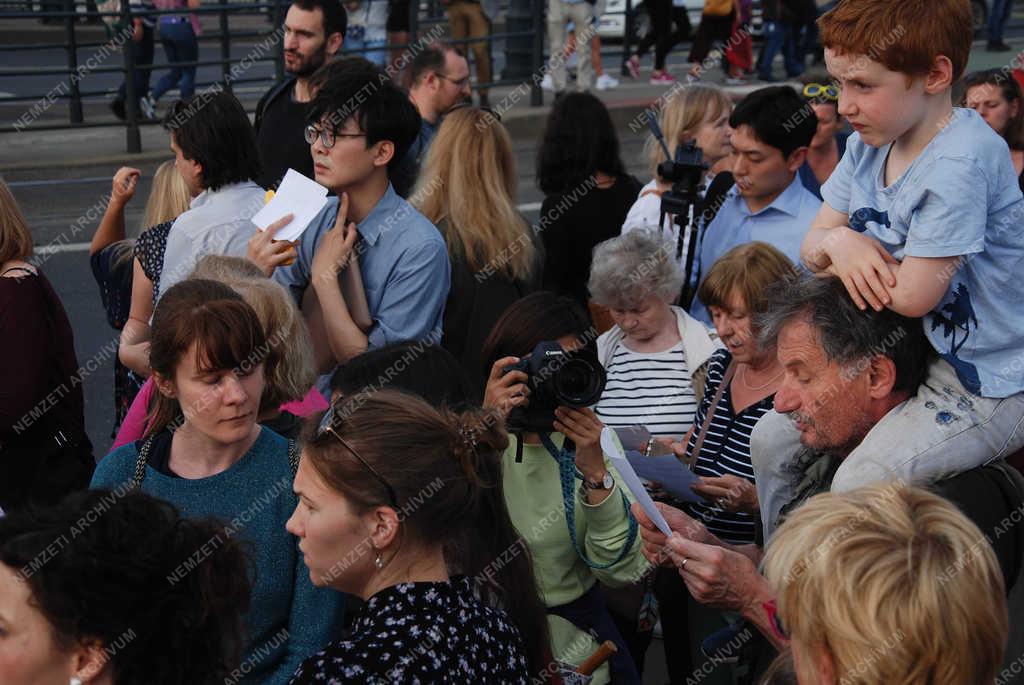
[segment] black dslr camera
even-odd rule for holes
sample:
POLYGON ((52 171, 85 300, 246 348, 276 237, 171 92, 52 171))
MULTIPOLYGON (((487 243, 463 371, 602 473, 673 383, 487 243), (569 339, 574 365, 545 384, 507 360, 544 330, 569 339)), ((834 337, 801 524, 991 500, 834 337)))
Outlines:
POLYGON ((654 117, 649 117, 648 126, 665 153, 666 159, 658 165, 658 175, 672 183, 671 189, 662 195, 659 226, 664 229, 667 217, 671 217, 678 230, 676 259, 680 259, 685 245, 688 250, 684 272, 685 279, 679 305, 688 310, 695 293, 691 285, 699 226, 699 217, 703 211, 703 178, 708 165, 703 161, 703 151, 693 141, 677 146, 673 159, 660 127, 654 117), (691 214, 693 208, 688 244, 685 238, 688 218, 691 214))
POLYGON ((606 374, 593 349, 584 348, 567 353, 558 342, 546 341, 537 344, 531 355, 504 369, 503 373, 522 370, 528 377, 527 385, 530 389, 529 405, 525 407, 515 407, 510 411, 507 421, 507 430, 512 433, 544 433, 553 431, 554 409, 559 406, 581 408, 597 403, 606 385, 606 374))

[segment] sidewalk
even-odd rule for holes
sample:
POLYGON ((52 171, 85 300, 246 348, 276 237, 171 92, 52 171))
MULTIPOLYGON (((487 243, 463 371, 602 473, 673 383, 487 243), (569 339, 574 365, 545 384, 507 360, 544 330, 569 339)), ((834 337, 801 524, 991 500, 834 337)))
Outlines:
MULTIPOLYGON (((41 131, 25 131, 0 135, 0 172, 22 170, 77 167, 158 160, 170 157, 167 134, 158 124, 147 124, 141 128, 143 152, 135 155, 126 154, 126 128, 112 127, 41 131)), ((491 90, 491 106, 500 114, 514 141, 521 143, 536 141, 540 134, 553 100, 553 93, 544 92, 544 105, 531 107, 527 80, 526 85, 517 87, 496 87, 491 90)), ((646 124, 639 115, 670 89, 665 86, 651 86, 646 80, 649 73, 645 68, 639 80, 620 77, 621 84, 617 89, 595 92, 607 105, 620 132, 637 130, 646 124)), ((998 68, 1011 64, 1017 53, 987 53, 983 41, 975 41, 967 70, 998 68)), ((749 92, 768 84, 753 80, 743 86, 722 86, 735 100, 749 92)), ((705 75, 704 82, 722 83, 723 75, 718 67, 705 75)), ((243 103, 252 108, 260 93, 241 93, 243 103)), ((1017 49, 1024 49, 1024 37, 1007 39, 1017 49)), ((676 74, 685 74, 685 66, 673 65, 676 74)), ((606 59, 606 69, 613 74, 611 61, 606 59)))

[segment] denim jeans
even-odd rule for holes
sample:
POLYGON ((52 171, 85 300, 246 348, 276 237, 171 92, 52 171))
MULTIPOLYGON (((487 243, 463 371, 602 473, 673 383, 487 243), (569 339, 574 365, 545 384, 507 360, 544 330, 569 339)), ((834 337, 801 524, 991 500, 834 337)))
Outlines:
POLYGON ((988 40, 991 42, 1002 42, 1005 28, 1012 10, 1013 0, 993 0, 990 7, 988 22, 987 26, 988 40))
POLYGON ((194 95, 196 70, 196 66, 182 67, 175 66, 181 62, 193 62, 198 60, 198 43, 191 24, 187 20, 183 21, 176 16, 172 22, 171 18, 161 20, 160 25, 161 39, 171 70, 159 80, 151 93, 155 101, 178 84, 181 97, 186 98, 194 95))
POLYGON ((781 49, 784 60, 785 70, 788 77, 796 77, 804 72, 804 56, 802 40, 802 27, 780 22, 774 21, 764 23, 764 41, 761 53, 757 66, 758 74, 763 78, 771 76, 774 59, 781 49))
POLYGON ((344 49, 347 51, 366 51, 355 53, 382 68, 385 66, 387 55, 386 44, 386 40, 367 40, 364 38, 357 38, 350 34, 344 39, 344 49))
MULTIPOLYGON (((138 65, 152 65, 154 57, 154 29, 143 26, 143 39, 138 42, 130 40, 133 62, 136 66, 133 82, 135 97, 140 98, 147 94, 149 89, 151 70, 149 66, 139 70, 138 65)), ((124 101, 126 97, 126 82, 122 82, 118 90, 117 99, 124 101)))

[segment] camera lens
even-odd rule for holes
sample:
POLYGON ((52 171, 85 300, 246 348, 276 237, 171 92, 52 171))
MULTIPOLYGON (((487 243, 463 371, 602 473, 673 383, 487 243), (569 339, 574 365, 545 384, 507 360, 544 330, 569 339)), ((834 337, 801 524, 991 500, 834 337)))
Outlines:
POLYGON ((587 406, 594 404, 599 400, 604 388, 606 380, 606 375, 602 366, 585 359, 574 358, 567 361, 559 368, 552 381, 555 396, 560 405, 576 408, 587 406))

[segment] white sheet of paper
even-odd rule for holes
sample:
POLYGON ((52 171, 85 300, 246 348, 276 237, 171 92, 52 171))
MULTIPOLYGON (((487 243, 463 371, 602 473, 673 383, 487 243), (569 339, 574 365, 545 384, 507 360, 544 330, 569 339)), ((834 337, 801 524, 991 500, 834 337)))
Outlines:
POLYGON ((277 232, 274 236, 275 240, 295 241, 299 238, 310 223, 324 207, 327 202, 328 189, 293 169, 288 169, 272 200, 251 218, 252 222, 261 230, 265 230, 271 224, 289 213, 294 215, 292 221, 277 232))
POLYGON ((699 481, 700 477, 695 474, 674 455, 647 457, 636 451, 626 451, 625 456, 640 478, 659 483, 665 491, 686 502, 708 504, 706 500, 691 489, 692 484, 699 481))
POLYGON ((602 431, 600 442, 602 449, 625 482, 626 486, 651 520, 667 536, 671 536, 672 532, 663 516, 649 495, 627 459, 615 433, 612 429, 605 427, 602 431))

